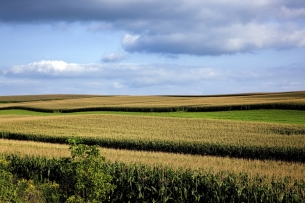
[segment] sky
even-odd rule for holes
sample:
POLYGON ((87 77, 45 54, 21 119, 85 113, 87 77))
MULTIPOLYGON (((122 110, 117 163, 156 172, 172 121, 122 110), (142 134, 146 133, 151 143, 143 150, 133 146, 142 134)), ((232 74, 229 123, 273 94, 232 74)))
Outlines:
POLYGON ((65 94, 133 95, 201 95, 264 92, 305 91, 305 0, 148 0, 0 0, 0 95, 65 94))

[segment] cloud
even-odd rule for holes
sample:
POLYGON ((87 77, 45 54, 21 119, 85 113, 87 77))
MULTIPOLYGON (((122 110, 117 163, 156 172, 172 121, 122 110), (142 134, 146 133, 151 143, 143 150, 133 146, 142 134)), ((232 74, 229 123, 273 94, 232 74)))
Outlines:
POLYGON ((117 89, 125 87, 123 85, 118 82, 113 82, 113 88, 117 89))
POLYGON ((126 54, 122 52, 114 52, 104 55, 101 61, 106 63, 111 62, 118 62, 123 60, 126 59, 126 54))
POLYGON ((247 92, 265 92, 288 91, 304 90, 305 86, 304 78, 305 72, 305 64, 292 64, 279 67, 254 69, 221 69, 210 67, 167 64, 149 64, 117 63, 83 64, 69 63, 62 61, 39 61, 28 64, 15 66, 5 69, 0 72, 0 95, 37 94, 56 94, 60 93, 81 94, 97 94, 124 95, 128 94, 137 95, 147 95, 180 94, 186 95, 195 94, 217 94, 247 92))
POLYGON ((67 63, 63 61, 59 61, 57 60, 53 61, 43 60, 42 61, 30 63, 31 64, 21 65, 17 65, 10 68, 2 71, 2 74, 6 76, 19 77, 27 77, 31 78, 40 77, 74 77, 81 76, 84 72, 88 73, 96 71, 96 67, 88 65, 84 66, 78 65, 80 64, 71 63, 67 63))
POLYGON ((305 0, 293 0, 289 1, 283 0, 260 0, 254 1, 234 0, 230 1, 224 0, 195 0, 191 1, 185 0, 152 1, 132 0, 119 0, 115 1, 109 0, 102 1, 94 0, 67 0, 63 1, 57 0, 50 1, 42 0, 38 2, 33 0, 16 0, 12 1, 0 1, 0 22, 7 23, 41 23, 82 22, 89 23, 88 30, 96 31, 115 30, 125 32, 121 43, 124 50, 128 52, 136 52, 159 53, 173 55, 180 54, 199 55, 217 55, 250 52, 265 49, 285 49, 305 47, 305 0))
MULTIPOLYGON (((58 90, 67 84, 66 88, 72 88, 71 93, 75 93, 77 89, 81 89, 87 87, 93 88, 92 91, 97 92, 104 89, 108 91, 113 90, 113 94, 137 94, 138 89, 140 94, 190 94, 192 91, 204 93, 226 93, 260 91, 275 91, 302 90, 305 86, 304 80, 305 70, 305 64, 294 64, 285 66, 266 69, 249 70, 219 69, 210 67, 164 64, 135 64, 131 63, 111 64, 106 63, 98 64, 83 64, 67 63, 63 61, 41 61, 28 64, 11 67, 0 72, 0 87, 14 86, 16 88, 16 82, 20 82, 34 86, 38 83, 45 83, 54 89, 58 90)), ((22 84, 20 88, 25 86, 22 84)), ((88 91, 83 89, 87 93, 88 91)))
POLYGON ((289 29, 274 23, 270 23, 269 25, 261 25, 254 23, 250 23, 246 25, 240 25, 240 24, 221 27, 211 28, 205 33, 194 32, 190 33, 176 33, 161 35, 142 34, 141 36, 125 36, 122 41, 122 44, 125 50, 131 52, 149 52, 162 53, 181 54, 204 55, 210 55, 233 54, 243 52, 252 52, 258 50, 266 49, 272 47, 276 49, 284 49, 296 47, 301 47, 305 46, 305 29, 290 33, 289 29), (132 38, 132 40, 127 41, 125 38, 132 38))
MULTIPOLYGON (((96 64, 83 64, 67 63, 63 61, 44 61, 35 62, 23 65, 13 66, 2 71, 2 76, 12 78, 30 78, 34 79, 41 78, 45 78, 50 79, 55 78, 86 78, 113 79, 123 81, 129 85, 135 86, 158 85, 166 83, 173 83, 177 84, 182 83, 191 83, 192 81, 204 79, 212 79, 217 78, 218 73, 213 69, 206 67, 179 66, 168 64, 147 64, 119 63, 110 64, 106 63, 96 64)), ((114 86, 119 87, 123 83, 114 83, 114 86)))

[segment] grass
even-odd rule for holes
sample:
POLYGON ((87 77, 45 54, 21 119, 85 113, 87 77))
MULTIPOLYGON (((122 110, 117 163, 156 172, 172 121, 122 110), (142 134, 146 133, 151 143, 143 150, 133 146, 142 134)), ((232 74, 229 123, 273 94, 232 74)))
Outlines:
POLYGON ((50 113, 38 112, 26 110, 17 110, 13 109, 11 110, 0 110, 0 116, 6 115, 10 115, 27 116, 50 116, 59 115, 62 113, 50 113))
POLYGON ((305 111, 289 110, 258 110, 236 111, 232 111, 210 112, 166 112, 162 113, 150 112, 125 112, 103 111, 96 111, 82 112, 62 114, 60 113, 47 113, 37 112, 25 110, 0 110, 0 115, 12 115, 35 116, 44 116, 67 115, 72 115, 95 114, 111 114, 126 115, 149 116, 166 117, 189 118, 198 118, 211 119, 234 120, 245 121, 266 122, 281 123, 294 124, 298 124, 305 125, 305 111))
POLYGON ((305 111, 289 110, 249 110, 245 111, 231 111, 209 112, 164 112, 160 113, 152 112, 113 112, 109 111, 101 112, 80 112, 74 114, 112 114, 127 115, 148 116, 167 117, 190 118, 198 118, 213 119, 232 120, 247 121, 270 122, 278 123, 299 124, 305 124, 305 111))

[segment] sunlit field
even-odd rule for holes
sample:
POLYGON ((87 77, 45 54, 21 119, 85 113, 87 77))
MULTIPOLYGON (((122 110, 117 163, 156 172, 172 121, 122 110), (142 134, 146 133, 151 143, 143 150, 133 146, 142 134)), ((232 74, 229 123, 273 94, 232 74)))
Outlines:
MULTIPOLYGON (((289 176, 298 180, 304 180, 305 174, 305 164, 301 163, 267 160, 263 161, 259 160, 240 159, 225 157, 203 156, 188 155, 168 153, 127 150, 123 150, 100 148, 101 154, 108 160, 112 162, 137 163, 146 164, 152 166, 169 167, 187 169, 211 171, 218 172, 226 171, 234 173, 240 173, 244 172, 249 174, 252 176, 258 175, 281 177, 289 176)), ((70 153, 67 145, 59 144, 54 144, 29 141, 19 141, 0 139, 0 153, 11 154, 18 154, 24 156, 30 155, 39 156, 43 156, 51 158, 68 157, 70 153)))
POLYGON ((305 92, 290 92, 286 93, 225 95, 203 96, 114 96, 78 95, 43 95, 0 97, 0 153, 4 159, 11 160, 14 167, 18 167, 27 173, 29 177, 37 177, 31 170, 48 170, 52 174, 51 168, 55 166, 60 158, 67 158, 71 156, 66 139, 80 137, 86 145, 99 145, 100 154, 105 157, 108 169, 115 178, 117 184, 123 184, 124 190, 117 189, 118 194, 130 195, 126 189, 141 193, 142 189, 151 191, 156 185, 146 185, 158 180, 163 176, 160 187, 168 188, 169 194, 175 189, 175 185, 168 186, 172 175, 176 181, 184 177, 187 183, 179 182, 181 188, 196 187, 201 184, 210 185, 209 180, 213 182, 213 188, 219 192, 228 192, 221 185, 232 188, 238 188, 239 193, 251 197, 258 195, 257 191, 264 191, 272 199, 284 199, 299 202, 305 198, 305 92))
POLYGON ((23 102, 2 104, 0 108, 11 107, 19 107, 39 109, 59 110, 70 109, 84 109, 107 107, 117 107, 122 109, 142 108, 174 107, 189 107, 226 106, 258 104, 274 104, 297 105, 305 105, 305 92, 290 92, 288 93, 258 94, 231 95, 217 96, 150 96, 105 96, 101 97, 95 96, 77 96, 77 94, 73 100, 73 95, 59 97, 58 95, 54 96, 54 100, 52 100, 52 96, 47 96, 48 100, 44 100, 45 96, 39 99, 39 96, 33 97, 26 96, 22 97, 0 97, 0 102, 8 102, 16 100, 23 101, 23 102), (56 99, 61 98, 63 99, 56 99))

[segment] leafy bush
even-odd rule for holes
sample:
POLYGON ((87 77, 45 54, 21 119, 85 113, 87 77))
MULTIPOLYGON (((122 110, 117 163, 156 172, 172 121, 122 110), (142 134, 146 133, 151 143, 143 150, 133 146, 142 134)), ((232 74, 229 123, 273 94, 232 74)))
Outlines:
POLYGON ((105 158, 101 156, 98 146, 90 146, 82 144, 80 139, 74 138, 68 140, 70 145, 71 157, 58 160, 54 159, 48 160, 41 157, 27 157, 23 158, 12 155, 5 160, 0 158, 0 202, 70 202, 100 202, 108 199, 115 188, 111 183, 112 177, 104 172, 105 158), (17 174, 16 178, 12 173, 17 174))
POLYGON ((9 162, 0 157, 0 202, 37 202, 35 203, 44 202, 56 202, 54 197, 59 195, 58 191, 49 192, 46 196, 47 188, 53 187, 51 186, 53 185, 48 183, 36 185, 32 180, 28 180, 22 179, 18 180, 9 170, 9 162))
POLYGON ((72 157, 64 160, 63 177, 62 181, 60 182, 60 186, 73 194, 68 198, 67 202, 100 202, 106 200, 109 195, 108 194, 112 192, 115 187, 111 183, 112 177, 108 175, 103 172, 103 166, 105 162, 105 158, 101 156, 98 146, 90 146, 82 144, 80 139, 73 138, 68 140, 72 157))

